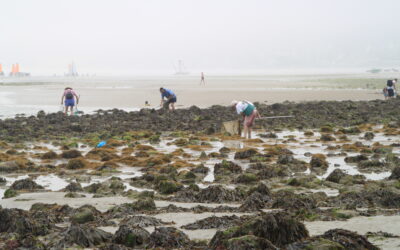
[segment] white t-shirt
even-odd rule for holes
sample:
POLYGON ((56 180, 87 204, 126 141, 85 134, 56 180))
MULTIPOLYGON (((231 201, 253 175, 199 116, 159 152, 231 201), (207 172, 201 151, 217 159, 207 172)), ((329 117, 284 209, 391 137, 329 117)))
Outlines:
POLYGON ((240 101, 236 104, 236 108, 237 114, 239 114, 243 113, 249 104, 254 105, 250 102, 246 101, 240 101))

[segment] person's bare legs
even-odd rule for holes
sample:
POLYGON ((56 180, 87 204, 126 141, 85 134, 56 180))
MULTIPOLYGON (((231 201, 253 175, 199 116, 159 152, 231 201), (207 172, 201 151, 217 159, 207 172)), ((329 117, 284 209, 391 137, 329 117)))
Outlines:
POLYGON ((251 131, 252 131, 251 127, 248 127, 247 130, 248 135, 248 139, 251 139, 251 131))
POLYGON ((176 104, 172 103, 170 105, 172 111, 176 110, 175 109, 175 105, 176 104))

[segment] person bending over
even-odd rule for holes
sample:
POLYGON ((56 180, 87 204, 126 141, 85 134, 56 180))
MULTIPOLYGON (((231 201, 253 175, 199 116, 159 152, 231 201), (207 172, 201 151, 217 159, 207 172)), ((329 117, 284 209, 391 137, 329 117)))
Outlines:
POLYGON ((73 109, 75 105, 75 98, 76 100, 76 104, 80 103, 79 102, 79 98, 75 91, 70 87, 66 87, 62 96, 61 102, 62 103, 60 104, 65 106, 64 113, 66 116, 68 113, 69 108, 72 116, 73 114, 73 109))
POLYGON ((256 118, 260 118, 260 115, 253 103, 252 103, 248 101, 232 101, 232 107, 236 109, 237 114, 242 115, 244 123, 243 122, 244 128, 244 137, 250 139, 253 125, 256 118))
POLYGON ((171 90, 167 89, 161 87, 160 89, 161 95, 161 101, 160 106, 163 107, 167 107, 171 110, 175 110, 175 103, 177 102, 177 98, 176 96, 171 90), (166 101, 164 101, 164 98, 166 98, 166 101))

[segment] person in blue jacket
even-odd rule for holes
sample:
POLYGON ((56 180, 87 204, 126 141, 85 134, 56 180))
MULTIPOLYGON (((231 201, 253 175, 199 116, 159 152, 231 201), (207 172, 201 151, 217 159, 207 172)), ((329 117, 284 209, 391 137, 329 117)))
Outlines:
POLYGON ((175 104, 177 100, 175 93, 168 89, 162 87, 160 88, 161 96, 161 102, 160 106, 163 107, 164 107, 165 104, 171 110, 175 110, 175 104), (164 101, 164 98, 166 98, 166 101, 164 101))

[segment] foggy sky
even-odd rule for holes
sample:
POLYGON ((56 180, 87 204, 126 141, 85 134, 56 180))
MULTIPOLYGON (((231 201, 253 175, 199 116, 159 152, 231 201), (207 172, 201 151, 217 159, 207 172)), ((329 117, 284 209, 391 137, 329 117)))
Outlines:
POLYGON ((102 75, 130 75, 148 73, 173 73, 173 64, 179 59, 183 60, 191 73, 203 71, 212 73, 225 72, 261 72, 274 69, 400 67, 400 1, 396 0, 214 0, 108 0, 17 0, 11 1, 1 0, 0 5, 0 62, 8 73, 12 63, 20 63, 22 71, 28 71, 35 75, 63 74, 71 60, 75 62, 79 72, 102 75))

